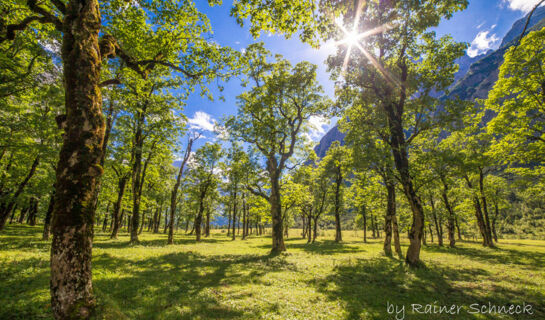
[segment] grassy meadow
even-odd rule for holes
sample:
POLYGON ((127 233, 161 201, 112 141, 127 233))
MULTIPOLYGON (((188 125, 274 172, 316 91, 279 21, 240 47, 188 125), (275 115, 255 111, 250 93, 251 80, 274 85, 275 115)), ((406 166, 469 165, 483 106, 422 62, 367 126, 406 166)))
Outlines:
MULTIPOLYGON (((230 241, 225 234, 218 231, 200 243, 195 242, 194 237, 177 234, 175 245, 166 246, 166 235, 143 232, 140 245, 130 246, 125 232, 116 241, 109 240, 106 234, 96 233, 93 254, 93 281, 98 303, 96 319, 395 319, 396 315, 387 313, 387 303, 406 306, 405 319, 545 319, 545 241, 525 240, 502 240, 496 249, 487 249, 474 242, 460 242, 455 250, 431 244, 424 247, 421 253, 425 266, 414 270, 407 267, 398 259, 385 257, 382 253, 382 242, 378 238, 362 244, 360 232, 344 231, 342 245, 332 242, 333 235, 327 232, 314 244, 308 244, 298 236, 299 232, 291 229, 287 242, 288 252, 277 256, 269 256, 271 237, 251 237, 247 240, 230 241), (469 314, 468 305, 475 304, 532 304, 534 315, 469 314), (463 306, 459 315, 413 313, 410 307, 412 303, 463 306)), ((49 243, 41 240, 41 227, 17 226, 10 225, 0 235, 0 319, 52 319, 49 300, 49 243)))

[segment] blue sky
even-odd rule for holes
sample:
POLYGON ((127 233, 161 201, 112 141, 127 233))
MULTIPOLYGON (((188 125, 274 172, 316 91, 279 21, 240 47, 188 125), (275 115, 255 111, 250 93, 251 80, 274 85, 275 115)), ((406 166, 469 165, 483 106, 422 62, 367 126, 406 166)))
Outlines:
MULTIPOLYGON (((455 14, 451 20, 443 21, 435 30, 439 36, 446 34, 451 34, 455 40, 471 43, 468 55, 477 55, 498 47, 503 37, 509 30, 514 22, 524 16, 538 0, 470 0, 470 5, 465 11, 455 14)), ((327 94, 333 98, 333 83, 327 74, 324 62, 331 49, 325 48, 318 50, 313 49, 309 46, 300 42, 298 38, 286 39, 281 36, 263 34, 259 39, 254 40, 246 27, 242 28, 236 24, 235 19, 229 16, 230 1, 224 0, 223 6, 208 7, 207 1, 197 0, 197 7, 209 17, 214 34, 213 38, 221 45, 241 50, 253 42, 262 41, 273 54, 280 53, 290 60, 293 64, 307 60, 319 66, 318 77, 327 94)), ((219 100, 211 101, 196 94, 192 95, 188 100, 184 112, 193 128, 202 130, 207 138, 211 138, 215 135, 211 131, 214 121, 219 120, 226 115, 235 114, 237 109, 236 104, 236 96, 241 93, 242 89, 238 81, 234 80, 226 84, 224 94, 225 102, 219 100)), ((317 129, 312 134, 313 140, 318 140, 334 123, 326 124, 314 118, 317 129)), ((207 139, 201 139, 197 147, 204 143, 207 139)))

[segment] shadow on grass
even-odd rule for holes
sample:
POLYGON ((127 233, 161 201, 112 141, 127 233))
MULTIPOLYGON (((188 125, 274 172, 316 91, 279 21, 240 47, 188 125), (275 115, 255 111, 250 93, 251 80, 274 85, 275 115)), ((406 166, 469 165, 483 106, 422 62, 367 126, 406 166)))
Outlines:
MULTIPOLYGON (((480 248, 461 246, 451 248, 444 246, 433 245, 425 247, 425 251, 462 255, 464 255, 473 260, 478 260, 489 263, 502 264, 516 264, 531 269, 542 269, 545 264, 545 253, 537 252, 530 252, 522 250, 516 250, 502 247, 501 244, 494 248, 480 248)), ((518 246, 518 244, 511 244, 508 246, 518 246)))
POLYGON ((388 303, 400 306, 405 306, 405 319, 497 319, 499 315, 474 315, 467 313, 472 303, 505 305, 524 302, 533 304, 536 314, 527 317, 521 316, 516 319, 541 319, 545 314, 543 307, 544 296, 540 293, 529 294, 525 292, 497 286, 488 292, 476 294, 475 287, 471 285, 478 277, 492 277, 486 270, 475 268, 452 268, 441 266, 425 266, 415 269, 410 269, 399 260, 383 257, 366 260, 360 259, 353 263, 337 266, 333 274, 324 278, 311 280, 309 284, 316 287, 318 291, 326 295, 332 301, 342 301, 348 314, 346 319, 393 319, 396 315, 388 315, 387 310, 388 303), (422 314, 412 313, 411 304, 430 304, 451 306, 452 305, 464 306, 459 316, 455 316, 443 314, 422 314))
MULTIPOLYGON (((331 240, 326 240, 322 241, 318 241, 314 243, 290 243, 290 241, 286 241, 286 245, 288 253, 292 249, 298 249, 307 252, 315 254, 326 255, 331 255, 347 253, 359 253, 367 251, 364 248, 351 246, 349 243, 337 243, 331 240)), ((254 246, 258 248, 268 249, 271 247, 268 243, 263 245, 254 246)), ((302 242, 302 239, 293 239, 292 241, 298 240, 302 242)))
MULTIPOLYGON (((141 260, 127 260, 104 253, 94 258, 93 263, 95 272, 115 273, 115 277, 109 276, 104 278, 99 275, 95 277, 94 286, 104 293, 99 297, 100 304, 118 309, 113 311, 106 309, 101 312, 116 314, 122 313, 130 319, 220 319, 236 319, 244 316, 257 317, 262 313, 275 308, 273 304, 262 310, 237 309, 220 302, 225 294, 224 289, 228 290, 231 286, 261 283, 264 274, 295 268, 295 266, 287 262, 284 255, 237 255, 205 256, 189 252, 168 254, 141 260)), ((249 293, 237 293, 236 299, 242 299, 253 294, 249 293)))
MULTIPOLYGON (((130 247, 139 246, 156 247, 167 246, 167 239, 166 237, 163 239, 158 239, 148 240, 146 239, 140 240, 138 244, 131 244, 128 238, 126 239, 105 239, 98 242, 95 241, 94 247, 103 249, 116 248, 126 248, 130 247)), ((194 239, 178 239, 174 238, 174 245, 181 245, 201 243, 220 243, 229 241, 228 239, 210 238, 201 238, 201 242, 198 242, 194 239)))

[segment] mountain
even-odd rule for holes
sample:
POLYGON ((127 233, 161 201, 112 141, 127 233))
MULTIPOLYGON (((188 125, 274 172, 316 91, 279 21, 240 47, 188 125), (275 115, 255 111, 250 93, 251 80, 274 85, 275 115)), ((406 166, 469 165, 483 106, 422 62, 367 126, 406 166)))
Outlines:
MULTIPOLYGON (((443 97, 443 99, 449 99, 457 96, 462 99, 466 100, 483 99, 487 98, 489 92, 493 87, 498 78, 499 68, 503 62, 503 57, 508 48, 509 48, 517 42, 526 24, 527 16, 516 21, 502 40, 500 47, 496 51, 491 50, 485 54, 472 58, 466 55, 460 58, 456 61, 459 65, 459 70, 455 77, 455 83, 451 88, 449 94, 443 97)), ((324 156, 331 145, 333 141, 341 141, 342 145, 345 135, 339 131, 337 125, 328 131, 315 148, 315 152, 320 158, 324 156)), ((545 27, 545 7, 538 7, 530 20, 526 33, 545 27)))
POLYGON ((345 134, 339 131, 338 126, 339 125, 336 125, 326 133, 321 139, 319 143, 314 149, 314 150, 316 154, 319 158, 323 158, 326 154, 327 151, 331 145, 334 141, 340 141, 342 146, 343 144, 344 146, 344 141, 345 134))

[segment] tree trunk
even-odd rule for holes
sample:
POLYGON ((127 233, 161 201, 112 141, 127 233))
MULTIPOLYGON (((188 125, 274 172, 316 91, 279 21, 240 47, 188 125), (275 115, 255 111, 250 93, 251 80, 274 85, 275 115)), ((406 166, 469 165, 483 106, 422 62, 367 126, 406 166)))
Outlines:
POLYGON ((108 218, 109 209, 111 202, 112 201, 108 201, 107 207, 105 213, 104 221, 103 222, 102 231, 105 232, 108 224, 107 221, 108 223, 108 219, 107 216, 108 218))
POLYGON ((395 250, 397 254, 400 259, 403 257, 403 254, 401 250, 399 232, 397 218, 397 217, 395 214, 393 217, 393 226, 392 224, 393 230, 394 244, 395 250))
POLYGON ((431 224, 428 224, 429 231, 430 235, 430 239, 432 243, 434 242, 433 233, 431 224))
POLYGON ((237 211, 237 185, 235 184, 234 186, 233 199, 232 222, 232 240, 235 240, 236 236, 236 231, 237 211))
MULTIPOLYGON (((491 234, 488 231, 483 217, 481 203, 478 196, 475 194, 473 197, 473 201, 475 210, 475 214, 479 230, 483 239, 483 246, 493 246, 491 234)), ((465 177, 467 184, 470 189, 474 189, 472 184, 471 181, 466 174, 465 177)))
MULTIPOLYGON (((167 244, 173 244, 173 234, 174 232, 173 227, 174 217, 176 209, 177 203, 177 195, 179 187, 181 183, 181 179, 185 165, 190 157, 193 142, 197 138, 188 138, 188 142, 182 163, 181 163, 176 182, 171 192, 170 214, 169 225, 169 231, 167 244)), ((165 221, 166 223, 166 218, 165 221)))
POLYGON ((447 225, 449 242, 449 246, 452 248, 455 247, 455 234, 454 236, 455 230, 455 224, 454 219, 455 221, 455 215, 454 213, 448 197, 448 186, 445 180, 443 178, 443 189, 442 196, 443 202, 447 211, 449 214, 447 225))
POLYGON ((101 26, 98 0, 70 0, 66 9, 62 49, 62 55, 64 75, 66 115, 65 133, 56 172, 57 179, 52 223, 51 268, 51 305, 55 318, 62 319, 88 318, 95 306, 95 300, 93 296, 91 264, 94 214, 92 199, 95 190, 97 179, 103 172, 100 162, 105 127, 102 115, 102 104, 101 91, 99 86, 100 78, 101 60, 98 39, 100 24, 101 26))
POLYGON ((458 219, 456 215, 454 218, 454 219, 457 232, 459 242, 460 241, 462 241, 462 238, 460 229, 458 219))
POLYGON ((230 236, 231 230, 231 218, 232 220, 231 208, 232 208, 230 204, 228 204, 228 221, 227 236, 230 236))
POLYGON ((120 227, 120 223, 121 221, 119 213, 121 209, 121 206, 128 178, 127 176, 123 176, 119 179, 118 184, 118 194, 116 202, 114 204, 114 210, 112 214, 113 224, 112 233, 111 231, 110 239, 117 239, 118 232, 120 227))
POLYGON ((362 206, 363 225, 363 237, 364 243, 367 243, 367 217, 366 210, 365 206, 362 206))
POLYGON ((314 221, 313 232, 314 230, 313 234, 312 243, 314 243, 315 242, 317 237, 318 217, 316 217, 312 220, 314 221))
POLYGON ((443 246, 443 241, 442 234, 441 225, 438 221, 437 215, 435 207, 435 203, 432 195, 430 195, 430 204, 432 209, 431 211, 435 226, 438 240, 438 244, 439 246, 443 246))
POLYGON ((243 225, 242 240, 246 240, 246 231, 247 217, 246 204, 245 193, 243 193, 242 196, 242 201, 243 219, 243 225))
POLYGON ((21 209, 21 210, 19 214, 18 221, 16 221, 20 224, 23 223, 24 220, 29 209, 29 208, 28 204, 21 209))
POLYGON ((495 215, 494 215, 491 226, 494 239, 494 240, 497 244, 498 240, 498 238, 495 225, 496 225, 496 221, 499 215, 499 210, 498 203, 496 202, 494 202, 495 215))
POLYGON ((16 203, 17 199, 23 191, 25 187, 34 174, 39 163, 40 155, 37 155, 31 166, 31 167, 27 175, 24 179, 18 186, 14 194, 10 198, 8 203, 2 211, 0 211, 0 232, 4 227, 8 218, 16 203))
POLYGON ((482 206, 483 211, 484 215, 484 222, 485 230, 487 234, 488 241, 487 246, 492 247, 494 247, 494 243, 492 240, 492 230, 489 217, 487 201, 484 190, 484 176, 482 168, 479 168, 479 187, 482 206))
POLYGON ((335 242, 338 242, 337 243, 342 241, 341 226, 340 215, 341 203, 341 199, 340 190, 343 179, 340 165, 336 167, 335 192, 335 201, 334 205, 335 213, 335 227, 336 225, 335 242))
POLYGON ((206 223, 205 232, 205 236, 208 237, 210 236, 210 221, 211 211, 209 207, 206 212, 206 223))
POLYGON ((271 252, 272 254, 276 254, 281 252, 286 251, 283 234, 283 227, 282 210, 280 194, 279 177, 279 172, 274 172, 271 176, 271 193, 269 198, 269 202, 271 207, 272 225, 272 240, 273 240, 271 252))
POLYGON ((391 242, 392 232, 392 226, 396 208, 395 205, 395 185, 392 181, 388 179, 384 179, 385 184, 387 192, 387 203, 384 228, 385 235, 383 247, 384 252, 386 256, 392 256, 391 242))
MULTIPOLYGON (((420 198, 417 195, 413 185, 412 178, 409 171, 409 164, 407 148, 405 138, 405 134, 402 122, 404 112, 403 111, 405 98, 403 95, 400 102, 396 104, 389 104, 385 105, 385 109, 388 120, 390 132, 391 148, 396 168, 399 174, 400 180, 402 186, 413 215, 412 224, 409 233, 409 239, 410 243, 406 255, 406 262, 412 266, 417 266, 420 261, 421 240, 424 224, 424 213, 420 198)), ((402 64, 403 69, 402 80, 406 79, 407 73, 406 67, 402 64)))

